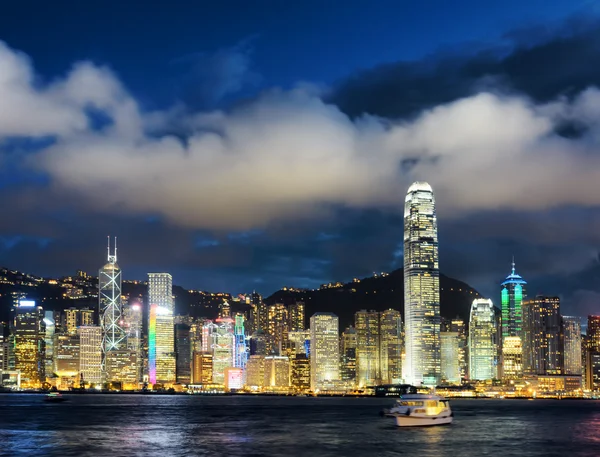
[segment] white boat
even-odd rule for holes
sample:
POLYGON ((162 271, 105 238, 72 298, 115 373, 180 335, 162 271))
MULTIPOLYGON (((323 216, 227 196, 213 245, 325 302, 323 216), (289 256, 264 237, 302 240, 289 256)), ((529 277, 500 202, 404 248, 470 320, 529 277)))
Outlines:
POLYGON ((386 416, 394 417, 396 421, 396 425, 401 427, 424 426, 444 425, 452 423, 453 415, 448 400, 442 397, 434 395, 418 394, 411 394, 407 395, 402 395, 397 401, 395 406, 386 412, 386 416))

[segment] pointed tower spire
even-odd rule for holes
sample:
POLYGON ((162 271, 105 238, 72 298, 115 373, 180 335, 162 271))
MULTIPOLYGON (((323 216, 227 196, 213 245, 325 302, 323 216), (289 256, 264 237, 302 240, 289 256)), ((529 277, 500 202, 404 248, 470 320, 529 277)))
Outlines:
MULTIPOLYGON (((115 235, 114 242, 114 257, 115 263, 117 260, 117 238, 115 235)), ((514 266, 514 261, 513 264, 514 266)))
POLYGON ((110 261, 110 236, 107 236, 107 261, 110 261))
POLYGON ((515 275, 515 263, 514 256, 513 254, 512 261, 512 275, 515 275))

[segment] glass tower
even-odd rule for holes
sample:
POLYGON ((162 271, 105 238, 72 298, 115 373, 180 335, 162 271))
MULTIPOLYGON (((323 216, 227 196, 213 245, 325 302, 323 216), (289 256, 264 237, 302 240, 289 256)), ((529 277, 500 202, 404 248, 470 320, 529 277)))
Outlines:
POLYGON ((522 322, 522 306, 523 300, 526 295, 525 287, 527 283, 515 271, 515 264, 513 260, 511 273, 502 284, 501 298, 502 312, 501 328, 502 330, 502 359, 503 377, 507 379, 512 379, 519 378, 522 374, 522 345, 523 341, 522 322))
POLYGON ((470 314, 468 346, 469 362, 469 378, 472 380, 489 380, 497 378, 497 330, 495 312, 492 300, 486 299, 475 299, 472 304, 470 314))
POLYGON ((357 343, 356 348, 356 370, 357 384, 359 387, 372 386, 379 384, 380 376, 380 342, 379 313, 375 311, 360 310, 355 315, 355 319, 356 339, 357 343))
POLYGON ((310 330, 311 334, 310 345, 310 356, 311 390, 315 391, 325 389, 334 381, 339 380, 340 359, 339 358, 339 319, 334 313, 316 313, 310 319, 310 330))
POLYGON ((403 377, 405 382, 414 385, 436 386, 439 382, 441 375, 440 336, 440 303, 437 223, 434 196, 430 185, 424 182, 415 182, 409 188, 405 199, 404 220, 404 287, 405 327, 405 360, 403 366, 403 377))
POLYGON ((567 375, 582 375, 582 349, 581 326, 581 318, 574 316, 563 316, 564 336, 564 373, 567 375))

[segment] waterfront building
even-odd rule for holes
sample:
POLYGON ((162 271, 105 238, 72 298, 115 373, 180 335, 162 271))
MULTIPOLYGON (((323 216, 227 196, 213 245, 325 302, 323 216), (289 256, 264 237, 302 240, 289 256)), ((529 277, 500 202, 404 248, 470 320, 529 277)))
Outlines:
POLYGON ((138 362, 136 352, 125 349, 108 351, 105 355, 105 361, 106 381, 110 383, 118 383, 121 390, 137 389, 138 377, 138 362))
POLYGON ((357 335, 355 327, 350 326, 342 332, 340 348, 341 354, 341 363, 340 376, 341 380, 351 384, 356 384, 356 373, 357 365, 356 367, 357 355, 357 335))
POLYGON ((523 301, 522 309, 523 315, 523 373, 530 375, 558 375, 563 374, 563 357, 564 335, 562 329, 562 319, 560 313, 560 299, 556 297, 549 297, 537 296, 537 297, 523 301))
POLYGON ((380 379, 383 384, 394 384, 401 383, 402 379, 402 350, 403 346, 402 335, 402 321, 400 312, 393 309, 389 309, 380 313, 380 379))
POLYGON ((282 389, 290 387, 290 362, 288 357, 282 356, 266 356, 264 359, 264 387, 268 389, 282 389))
POLYGON ((334 313, 316 313, 310 319, 310 329, 311 333, 310 350, 311 372, 311 388, 314 392, 320 390, 331 384, 331 381, 339 381, 339 319, 334 313))
POLYGON ((467 327, 465 321, 457 316, 456 318, 449 320, 442 319, 442 331, 455 332, 458 334, 458 355, 457 353, 460 376, 461 380, 467 379, 468 375, 467 346, 468 345, 467 338, 467 327))
POLYGON ((243 314, 238 313, 235 317, 234 322, 234 338, 235 342, 234 353, 234 366, 238 368, 244 369, 246 366, 248 354, 246 343, 245 318, 243 314))
POLYGON ((379 313, 375 311, 360 310, 355 314, 356 346, 356 383, 358 387, 374 386, 378 384, 380 380, 380 338, 379 313))
POLYGON ((20 378, 21 386, 25 388, 39 388, 45 379, 45 328, 43 307, 37 305, 34 301, 21 299, 13 309, 14 313, 14 318, 12 328, 14 336, 14 369, 20 371, 20 378))
POLYGON ((79 335, 68 333, 63 334, 54 334, 54 348, 53 352, 54 356, 54 368, 53 372, 60 378, 76 377, 79 375, 80 367, 80 346, 79 335))
POLYGON ((459 336, 458 332, 440 332, 441 348, 442 378, 443 382, 451 384, 460 384, 461 379, 460 375, 459 360, 459 336))
POLYGON ((51 377, 54 372, 54 336, 56 332, 56 323, 53 311, 45 311, 44 315, 45 333, 44 339, 45 351, 44 360, 45 370, 45 377, 51 377))
POLYGON ((246 370, 246 381, 245 385, 253 389, 260 389, 264 386, 265 374, 265 355, 251 355, 247 361, 246 370))
POLYGON ((102 382, 102 330, 100 326, 81 326, 77 329, 79 336, 79 371, 84 382, 90 385, 100 386, 102 382))
POLYGON ((229 367, 225 369, 224 382, 225 389, 229 391, 233 391, 238 390, 242 388, 244 384, 243 377, 244 379, 244 370, 240 368, 234 367, 229 367))
POLYGON ((291 381, 292 385, 296 390, 301 392, 306 391, 310 389, 310 384, 311 380, 310 373, 310 360, 307 354, 297 354, 296 357, 291 360, 291 364, 292 374, 291 381))
POLYGON ((7 355, 8 349, 6 340, 5 335, 5 328, 4 324, 0 322, 0 386, 2 385, 3 373, 4 371, 8 371, 7 355))
POLYGON ((441 375, 439 272, 437 224, 434 195, 430 185, 424 182, 415 182, 409 188, 405 199, 404 218, 404 256, 405 358, 403 366, 403 377, 405 382, 416 386, 420 385, 435 386, 439 383, 441 375))
POLYGON ((174 314, 174 304, 172 292, 172 276, 168 273, 149 273, 148 290, 148 301, 150 305, 156 305, 160 307, 165 308, 174 314))
POLYGON ((142 334, 142 322, 143 318, 142 313, 142 306, 140 302, 135 301, 124 306, 123 313, 123 326, 126 336, 126 349, 136 353, 138 381, 142 380, 143 357, 142 334))
POLYGON ((122 287, 122 272, 117 263, 117 256, 116 237, 115 240, 114 253, 111 255, 110 246, 110 237, 108 237, 108 249, 107 262, 99 271, 99 276, 98 280, 99 288, 99 306, 100 320, 103 336, 103 364, 105 364, 106 352, 113 350, 119 350, 124 348, 126 343, 125 339, 126 335, 122 327, 122 305, 121 301, 122 287))
POLYGON ((586 385, 587 389, 594 391, 600 390, 600 316, 596 315, 588 315, 585 351, 585 367, 586 385))
POLYGON ((497 378, 497 364, 498 348, 497 339, 498 331, 496 323, 497 321, 492 300, 486 299, 475 299, 472 304, 470 313, 468 346, 469 362, 469 379, 473 381, 482 381, 491 380, 497 378))
POLYGON ((167 307, 150 304, 148 344, 148 362, 149 380, 150 384, 162 383, 173 383, 176 379, 176 366, 174 342, 174 321, 172 311, 167 307))
POLYGON ((573 316, 563 316, 564 340, 564 373, 567 375, 582 375, 582 349, 581 326, 581 318, 573 316))
POLYGON ((192 384, 200 384, 204 385, 208 384, 212 384, 213 374, 213 354, 199 351, 193 351, 192 368, 192 384))
POLYGON ((178 383, 185 384, 190 384, 191 380, 191 357, 192 351, 190 337, 190 326, 185 324, 175 324, 175 343, 176 365, 176 379, 178 383))
POLYGON ((213 356, 213 384, 224 385, 225 377, 225 369, 234 366, 234 349, 235 345, 233 320, 230 318, 218 318, 211 334, 210 335, 212 343, 211 345, 213 356))
POLYGON ((511 273, 502 284, 501 299, 502 357, 503 378, 508 380, 513 379, 519 379, 522 375, 522 354, 523 332, 522 322, 523 318, 522 309, 523 300, 526 296, 526 282, 521 276, 516 273, 514 260, 513 260, 511 273))

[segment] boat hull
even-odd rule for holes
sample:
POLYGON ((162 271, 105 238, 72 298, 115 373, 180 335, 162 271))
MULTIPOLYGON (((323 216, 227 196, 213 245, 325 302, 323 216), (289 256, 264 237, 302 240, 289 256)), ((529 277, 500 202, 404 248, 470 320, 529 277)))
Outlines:
POLYGON ((451 415, 427 417, 428 416, 417 416, 395 415, 396 425, 400 427, 415 427, 426 426, 447 425, 451 424, 453 419, 451 415))

